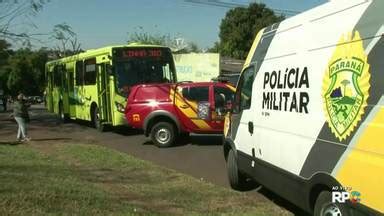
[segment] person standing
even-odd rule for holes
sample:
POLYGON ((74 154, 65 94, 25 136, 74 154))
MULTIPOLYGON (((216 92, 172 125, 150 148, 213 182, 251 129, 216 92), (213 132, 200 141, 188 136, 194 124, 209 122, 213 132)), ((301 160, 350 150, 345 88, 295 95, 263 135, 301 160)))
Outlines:
POLYGON ((8 101, 6 96, 3 96, 2 100, 3 100, 4 111, 7 111, 7 103, 8 101))
POLYGON ((4 95, 4 91, 1 89, 1 85, 0 88, 0 98, 1 102, 0 100, 0 105, 2 105, 4 113, 7 109, 7 106, 6 95, 4 95))
POLYGON ((27 124, 29 121, 28 106, 25 102, 23 94, 18 94, 17 99, 14 103, 13 110, 13 115, 18 125, 17 141, 30 141, 31 139, 27 134, 27 124))

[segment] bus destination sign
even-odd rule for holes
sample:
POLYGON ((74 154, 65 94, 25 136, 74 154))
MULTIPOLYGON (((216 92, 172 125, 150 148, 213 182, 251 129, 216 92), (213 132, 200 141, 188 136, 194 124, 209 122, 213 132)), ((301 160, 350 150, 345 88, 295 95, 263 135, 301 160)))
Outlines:
POLYGON ((161 57, 162 55, 162 50, 160 49, 123 49, 125 50, 121 50, 121 52, 120 56, 123 58, 134 58, 157 57, 161 57))

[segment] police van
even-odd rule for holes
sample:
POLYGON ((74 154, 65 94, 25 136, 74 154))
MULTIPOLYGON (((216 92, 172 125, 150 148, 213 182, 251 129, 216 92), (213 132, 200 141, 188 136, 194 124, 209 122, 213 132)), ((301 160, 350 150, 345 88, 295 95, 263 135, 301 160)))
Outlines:
POLYGON ((247 58, 238 83, 233 110, 226 118, 224 133, 224 152, 227 163, 229 180, 232 188, 239 190, 248 190, 259 184, 278 194, 307 212, 316 215, 379 215, 384 213, 384 27, 384 0, 334 0, 261 30, 256 37, 247 58))

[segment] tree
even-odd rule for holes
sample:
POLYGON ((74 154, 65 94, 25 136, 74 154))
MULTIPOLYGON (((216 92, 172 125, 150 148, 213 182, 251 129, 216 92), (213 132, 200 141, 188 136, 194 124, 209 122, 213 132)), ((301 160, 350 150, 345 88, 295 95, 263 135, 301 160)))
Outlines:
POLYGON ((17 52, 14 56, 10 57, 9 61, 9 65, 5 68, 8 75, 7 86, 9 90, 12 95, 16 95, 17 93, 22 91, 25 92, 24 86, 32 86, 30 82, 31 81, 33 80, 30 72, 28 66, 26 58, 26 54, 24 50, 22 50, 17 52))
POLYGON ((47 60, 47 51, 43 49, 43 50, 36 51, 34 52, 28 49, 19 49, 13 55, 9 57, 7 65, 3 66, 1 70, 4 75, 3 77, 7 77, 6 82, 7 89, 9 94, 15 95, 19 92, 24 92, 30 95, 37 95, 42 93, 44 89, 44 74, 45 64, 47 60))
POLYGON ((77 36, 77 34, 73 31, 71 26, 65 23, 61 23, 54 26, 51 38, 56 39, 59 44, 56 45, 56 50, 58 57, 64 57, 68 55, 71 55, 76 54, 82 51, 81 49, 81 45, 78 41, 77 36))
POLYGON ((29 33, 26 31, 17 30, 12 27, 20 25, 26 25, 33 28, 34 24, 30 22, 30 17, 36 15, 43 7, 49 0, 0 0, 0 39, 6 39, 15 41, 16 40, 22 40, 28 43, 31 38, 32 40, 34 35, 29 33))
POLYGON ((197 44, 193 42, 189 42, 188 45, 188 46, 186 50, 188 52, 192 52, 196 53, 201 52, 201 51, 197 44))
POLYGON ((219 53, 220 51, 220 43, 219 42, 215 42, 213 47, 209 48, 208 51, 208 52, 219 53))
POLYGON ((144 32, 142 31, 140 32, 134 32, 133 34, 129 35, 129 39, 128 39, 127 43, 140 43, 144 44, 161 45, 166 46, 171 43, 171 37, 168 33, 168 35, 154 34, 149 34, 148 32, 144 32))
POLYGON ((4 68, 7 64, 8 63, 8 59, 13 52, 14 51, 10 50, 11 45, 6 41, 4 40, 0 40, 0 89, 4 91, 6 95, 9 92, 7 86, 8 75, 9 75, 5 69, 4 68))
POLYGON ((247 8, 240 8, 240 7, 229 10, 224 18, 221 23, 220 28, 219 38, 220 38, 219 50, 221 54, 227 56, 239 59, 245 59, 247 54, 252 46, 252 43, 256 35, 261 29, 274 23, 282 21, 285 18, 282 16, 276 16, 274 12, 263 4, 253 3, 247 8))
POLYGON ((172 38, 170 34, 151 34, 147 32, 144 31, 143 28, 139 28, 140 30, 135 32, 132 34, 128 34, 128 38, 127 43, 135 43, 146 44, 155 45, 166 46, 171 48, 173 52, 180 53, 201 52, 201 50, 196 43, 192 42, 184 42, 186 41, 182 38, 178 37, 173 37, 172 38))
POLYGON ((8 57, 12 54, 12 50, 10 50, 11 44, 10 44, 5 40, 1 40, 0 38, 0 67, 6 64, 8 57))

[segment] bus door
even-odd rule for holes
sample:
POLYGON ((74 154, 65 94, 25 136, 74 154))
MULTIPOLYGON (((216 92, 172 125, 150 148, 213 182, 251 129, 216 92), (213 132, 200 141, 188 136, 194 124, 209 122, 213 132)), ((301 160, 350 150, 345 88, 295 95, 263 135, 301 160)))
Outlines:
POLYGON ((67 81, 69 82, 67 84, 68 88, 68 92, 69 110, 69 115, 71 118, 75 118, 76 116, 76 98, 74 88, 74 75, 73 70, 68 70, 68 74, 67 72, 68 77, 67 81))
POLYGON ((76 62, 76 65, 75 72, 76 70, 75 79, 74 95, 75 101, 75 112, 76 118, 81 119, 86 119, 86 114, 88 114, 84 112, 85 103, 84 88, 84 64, 82 60, 76 62))
POLYGON ((64 113, 69 112, 69 101, 68 86, 67 81, 68 83, 68 70, 66 65, 64 64, 62 65, 60 65, 60 69, 59 71, 61 75, 61 84, 60 93, 63 107, 64 111, 64 113))
POLYGON ((47 87, 45 98, 45 102, 48 110, 52 112, 54 111, 53 108, 53 73, 52 68, 49 68, 47 74, 48 78, 47 87))
POLYGON ((107 65, 104 63, 102 63, 97 65, 97 82, 98 101, 100 112, 100 117, 103 122, 106 122, 111 123, 112 121, 111 116, 110 97, 109 79, 108 78, 107 65))

